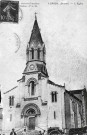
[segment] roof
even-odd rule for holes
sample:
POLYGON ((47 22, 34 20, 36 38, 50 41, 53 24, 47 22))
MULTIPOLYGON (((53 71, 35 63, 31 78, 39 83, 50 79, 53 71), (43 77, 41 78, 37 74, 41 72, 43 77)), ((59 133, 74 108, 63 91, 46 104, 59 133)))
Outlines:
MULTIPOLYGON (((22 78, 16 81, 19 82, 24 82, 25 80, 25 76, 22 76, 22 78)), ((24 69, 24 71, 25 71, 25 70, 24 69)))
POLYGON ((6 94, 9 92, 10 92, 18 87, 19 86, 16 86, 11 89, 3 93, 6 94))
POLYGON ((39 71, 46 75, 47 77, 48 75, 48 73, 45 65, 44 67, 42 64, 37 64, 38 71, 39 71), (45 67, 45 71, 42 69, 45 67))
POLYGON ((86 89, 80 89, 78 90, 71 90, 70 93, 75 94, 81 94, 83 90, 84 91, 86 89))
POLYGON ((50 80, 48 80, 47 83, 48 83, 55 86, 62 87, 66 87, 61 85, 56 84, 50 80))
POLYGON ((43 43, 43 42, 40 31, 37 20, 36 16, 35 18, 35 21, 33 27, 33 28, 30 39, 29 43, 30 47, 33 42, 35 49, 36 47, 37 49, 39 42, 41 46, 43 43))
POLYGON ((69 91, 65 90, 66 94, 67 93, 74 98, 80 102, 83 102, 81 100, 76 97, 76 96, 71 93, 71 91, 69 91))

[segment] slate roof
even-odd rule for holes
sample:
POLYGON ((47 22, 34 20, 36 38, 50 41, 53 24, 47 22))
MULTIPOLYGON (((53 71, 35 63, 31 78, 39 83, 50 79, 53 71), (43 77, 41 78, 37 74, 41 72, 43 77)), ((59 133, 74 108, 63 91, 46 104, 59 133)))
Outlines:
POLYGON ((35 48, 38 47, 38 44, 42 45, 43 43, 43 42, 40 31, 37 20, 35 17, 35 21, 33 27, 33 28, 30 39, 29 43, 30 47, 33 42, 35 48))
POLYGON ((73 94, 72 95, 71 91, 69 91, 65 90, 66 94, 67 93, 71 96, 77 100, 82 103, 82 101, 73 94))
POLYGON ((70 93, 75 94, 81 94, 83 90, 84 91, 86 89, 80 89, 78 90, 71 90, 70 93))
POLYGON ((6 94, 11 91, 17 88, 19 86, 16 86, 11 89, 3 93, 6 94))
POLYGON ((50 80, 49 80, 46 82, 52 85, 54 85, 60 87, 66 87, 58 84, 56 84, 50 80))

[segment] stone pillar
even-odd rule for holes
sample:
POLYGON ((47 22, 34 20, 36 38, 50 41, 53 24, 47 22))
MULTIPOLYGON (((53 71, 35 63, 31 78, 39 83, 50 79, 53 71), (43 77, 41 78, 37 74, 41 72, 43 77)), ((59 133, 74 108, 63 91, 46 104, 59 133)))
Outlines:
POLYGON ((29 61, 33 60, 30 58, 32 58, 31 55, 31 50, 29 50, 29 61))
POLYGON ((43 50, 40 50, 40 60, 43 61, 43 50))

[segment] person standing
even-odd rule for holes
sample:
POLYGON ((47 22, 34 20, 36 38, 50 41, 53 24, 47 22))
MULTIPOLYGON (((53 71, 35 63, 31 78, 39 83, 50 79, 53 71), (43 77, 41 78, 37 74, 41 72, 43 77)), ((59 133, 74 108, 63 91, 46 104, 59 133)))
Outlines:
POLYGON ((15 131, 14 130, 13 128, 10 134, 11 135, 17 135, 15 131))
POLYGON ((23 135, 27 135, 26 128, 25 128, 22 134, 23 135))

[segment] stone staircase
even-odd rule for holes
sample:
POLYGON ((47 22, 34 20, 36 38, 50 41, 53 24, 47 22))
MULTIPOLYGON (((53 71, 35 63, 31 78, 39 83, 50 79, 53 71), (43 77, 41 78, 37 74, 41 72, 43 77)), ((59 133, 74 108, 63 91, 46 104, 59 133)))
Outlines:
MULTIPOLYGON (((26 135, 39 135, 39 131, 35 130, 27 130, 26 133, 26 135)), ((24 129, 23 127, 22 129, 20 129, 16 131, 17 135, 23 135, 24 129)))
POLYGON ((15 130, 15 131, 17 135, 23 135, 23 134, 25 127, 22 128, 18 129, 15 130))

